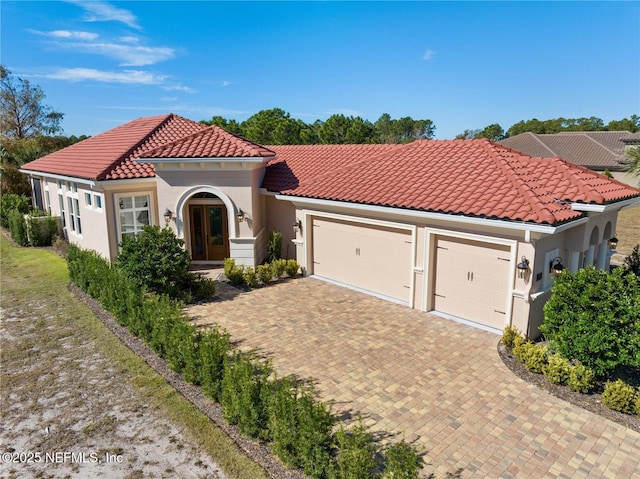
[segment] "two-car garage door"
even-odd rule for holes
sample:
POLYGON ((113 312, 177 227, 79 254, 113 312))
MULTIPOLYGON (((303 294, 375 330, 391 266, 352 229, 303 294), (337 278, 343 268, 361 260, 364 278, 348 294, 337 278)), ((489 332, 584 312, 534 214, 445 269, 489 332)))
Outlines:
POLYGON ((481 324, 488 327, 502 330, 507 323, 506 318, 508 284, 510 275, 510 246, 488 243, 466 239, 437 236, 435 255, 435 282, 433 290, 433 308, 438 311, 481 324))
POLYGON ((412 235, 410 230, 324 218, 314 217, 313 224, 312 253, 313 257, 313 274, 325 278, 404 302, 409 302, 411 279, 412 235))
MULTIPOLYGON (((334 218, 314 217, 312 221, 313 230, 311 251, 314 275, 405 303, 411 303, 413 234, 411 230, 383 225, 373 225, 334 218)), ((427 265, 427 273, 431 278, 427 293, 432 299, 430 309, 501 331, 509 321, 507 320, 511 263, 511 246, 507 244, 496 244, 472 237, 466 238, 434 234, 435 246, 427 265)))

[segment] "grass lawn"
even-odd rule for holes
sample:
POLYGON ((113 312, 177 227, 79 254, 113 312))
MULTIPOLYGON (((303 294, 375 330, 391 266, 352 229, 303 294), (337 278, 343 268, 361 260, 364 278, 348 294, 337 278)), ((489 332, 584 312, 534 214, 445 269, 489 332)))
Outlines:
POLYGON ((3 477, 116 477, 123 478, 162 477, 267 478, 266 473, 245 455, 229 437, 116 338, 85 305, 67 290, 68 274, 65 261, 49 250, 12 247, 4 236, 0 235, 1 292, 0 411, 1 452, 37 452, 62 451, 120 455, 125 461, 121 464, 80 464, 69 461, 58 464, 2 464, 3 477))
POLYGON ((612 259, 617 264, 623 263, 625 257, 631 253, 635 245, 640 244, 640 205, 634 207, 625 209, 620 212, 618 216, 617 226, 615 234, 619 241, 616 253, 612 259))

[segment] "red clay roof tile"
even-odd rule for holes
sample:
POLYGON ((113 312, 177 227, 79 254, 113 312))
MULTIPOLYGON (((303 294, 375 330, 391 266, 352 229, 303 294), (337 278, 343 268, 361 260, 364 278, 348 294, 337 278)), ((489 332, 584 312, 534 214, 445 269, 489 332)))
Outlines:
POLYGON ((138 164, 135 159, 140 152, 162 145, 206 128, 206 126, 174 114, 140 118, 23 165, 22 169, 88 179, 103 180, 151 177, 155 177, 155 168, 150 164, 138 164))
POLYGON ((640 191, 558 158, 533 158, 487 140, 423 140, 404 145, 370 145, 272 146, 278 157, 268 165, 262 187, 288 195, 411 209, 433 212, 548 224, 556 224, 580 217, 583 213, 571 209, 570 204, 562 204, 556 200, 601 204, 639 196, 640 191))

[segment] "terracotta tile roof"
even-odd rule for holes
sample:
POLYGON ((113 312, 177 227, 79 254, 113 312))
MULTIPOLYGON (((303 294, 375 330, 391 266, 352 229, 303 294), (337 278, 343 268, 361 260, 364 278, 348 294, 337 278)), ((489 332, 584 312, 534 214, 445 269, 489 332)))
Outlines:
POLYGON ((499 141, 504 145, 532 156, 549 157, 557 156, 582 166, 597 170, 603 170, 607 168, 614 171, 624 169, 624 150, 625 144, 623 140, 639 139, 639 134, 626 131, 599 131, 597 132, 563 132, 555 134, 539 134, 527 132, 499 141))
POLYGON ((22 169, 88 179, 102 180, 155 177, 155 169, 153 165, 136 163, 135 159, 141 152, 170 142, 206 128, 204 125, 173 114, 141 118, 130 122, 23 165, 22 169))
POLYGON ((274 191, 290 190, 298 186, 299 178, 310 179, 365 158, 370 158, 379 154, 390 151, 401 146, 392 144, 359 144, 355 145, 284 145, 270 146, 271 149, 277 153, 276 159, 270 162, 261 187, 274 191))
POLYGON ((404 145, 387 145, 380 151, 373 151, 373 147, 383 145, 356 145, 361 149, 359 159, 352 145, 334 145, 330 162, 325 165, 317 160, 320 156, 307 151, 307 157, 316 164, 310 167, 304 160, 288 160, 296 148, 313 150, 318 147, 272 147, 279 156, 268 165, 263 187, 288 195, 468 216, 547 224, 557 224, 580 217, 583 213, 572 210, 570 205, 564 201, 604 204, 640 195, 640 191, 558 158, 534 158, 485 140, 423 140, 404 145))
POLYGON ((274 152, 262 146, 230 133, 214 125, 188 136, 139 153, 140 158, 250 158, 275 156, 274 152))

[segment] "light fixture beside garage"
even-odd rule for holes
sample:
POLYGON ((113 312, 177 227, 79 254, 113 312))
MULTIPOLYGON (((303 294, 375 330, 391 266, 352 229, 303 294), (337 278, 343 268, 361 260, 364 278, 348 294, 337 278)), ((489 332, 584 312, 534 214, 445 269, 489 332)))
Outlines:
POLYGON ((614 236, 609 239, 609 246, 611 250, 616 250, 618 242, 618 241, 617 237, 614 236))
POLYGON ((564 265, 562 263, 562 258, 558 257, 556 257, 550 262, 549 267, 549 273, 551 273, 555 276, 560 276, 558 275, 562 274, 565 269, 564 265))
POLYGON ((246 217, 246 216, 245 212, 241 209, 238 209, 238 211, 236 215, 238 222, 242 222, 245 221, 246 217))
POLYGON ((517 264, 518 276, 521 279, 523 279, 528 271, 529 271, 529 260, 524 256, 521 257, 521 262, 517 264))
POLYGON ((293 226, 294 232, 295 233, 301 232, 302 230, 302 224, 300 219, 296 219, 292 226, 293 226))

